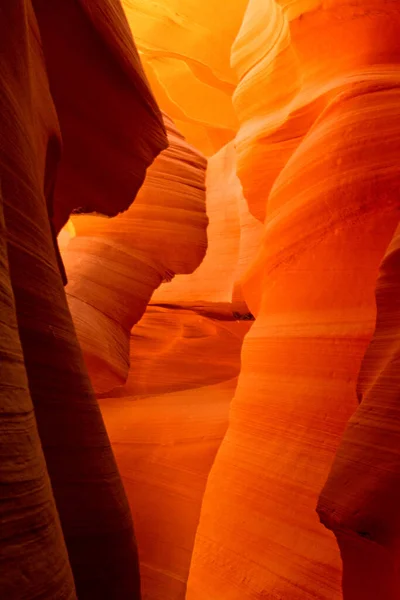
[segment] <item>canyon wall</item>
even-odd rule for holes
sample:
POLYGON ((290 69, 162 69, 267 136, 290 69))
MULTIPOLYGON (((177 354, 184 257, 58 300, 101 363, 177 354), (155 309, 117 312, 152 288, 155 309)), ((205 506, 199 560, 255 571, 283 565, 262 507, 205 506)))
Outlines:
POLYGON ((146 3, 139 0, 62 0, 53 6, 43 0, 19 0, 0 7, 0 283, 0 596, 12 600, 42 598, 46 600, 256 600, 264 598, 291 600, 396 600, 399 594, 398 555, 398 383, 400 204, 398 199, 400 150, 400 9, 397 0, 235 0, 228 8, 216 2, 168 0, 146 3))
POLYGON ((399 377, 398 373, 400 317, 399 291, 400 247, 400 230, 398 227, 382 262, 376 289, 377 316, 375 331, 362 363, 357 388, 360 404, 348 423, 327 481, 321 494, 318 510, 322 522, 336 534, 343 562, 343 599, 348 600, 356 598, 371 600, 380 596, 390 600, 398 598, 400 585, 398 565, 399 547, 399 519, 398 514, 399 492, 399 435, 398 431, 399 415, 399 377))
POLYGON ((195 535, 207 476, 227 426, 228 411, 240 368, 240 351, 243 338, 250 323, 236 320, 232 312, 242 306, 233 302, 234 288, 240 289, 240 274, 257 247, 256 241, 260 234, 260 224, 248 213, 235 172, 235 152, 231 143, 209 160, 205 192, 205 159, 181 138, 168 117, 164 116, 170 146, 160 154, 148 171, 145 182, 134 203, 124 214, 110 220, 94 215, 74 215, 64 234, 62 254, 68 275, 67 297, 92 383, 99 396, 100 405, 132 510, 138 544, 143 598, 164 600, 184 597, 195 535), (240 223, 245 224, 243 237, 240 230, 240 223))
POLYGON ((92 215, 77 215, 71 220, 76 234, 63 250, 63 260, 68 273, 67 297, 88 370, 96 392, 102 393, 126 382, 129 370, 129 338, 132 327, 142 316, 154 290, 165 280, 171 279, 178 273, 192 272, 201 262, 207 248, 205 200, 205 158, 184 140, 168 117, 163 115, 169 146, 160 155, 149 169, 144 184, 140 190, 133 205, 125 212, 113 219, 92 215))
POLYGON ((234 313, 246 313, 248 309, 243 299, 242 289, 242 276, 256 254, 263 231, 262 224, 250 214, 242 192, 240 182, 236 174, 236 153, 232 141, 208 159, 206 182, 206 209, 209 222, 207 230, 208 243, 206 253, 200 265, 193 274, 179 277, 159 287, 152 296, 151 303, 185 307, 202 312, 230 315, 234 313))
MULTIPOLYGON (((188 583, 187 599, 220 598, 307 598, 332 599, 341 597, 341 560, 334 536, 320 525, 315 507, 346 423, 356 407, 356 383, 361 361, 373 331, 375 315, 374 291, 378 267, 399 218, 398 184, 400 159, 398 38, 400 12, 396 3, 344 2, 283 3, 250 0, 239 36, 233 47, 233 62, 241 79, 233 99, 241 125, 236 141, 239 176, 251 213, 264 222, 264 237, 258 256, 245 277, 244 296, 256 320, 243 343, 239 381, 230 407, 229 426, 212 467, 205 490, 188 583)), ((348 598, 365 597, 360 590, 348 598)))
POLYGON ((150 305, 141 320, 132 330, 131 343, 131 370, 126 384, 103 396, 99 401, 131 507, 138 546, 143 600, 174 600, 184 598, 196 530, 208 474, 226 429, 230 402, 235 389, 240 368, 240 351, 243 337, 248 330, 250 323, 229 319, 221 320, 215 315, 209 316, 179 307, 169 308, 150 305))
POLYGON ((229 10, 221 3, 196 0, 159 0, 155 3, 149 3, 142 0, 123 0, 123 5, 147 75, 160 107, 171 117, 187 140, 201 150, 206 156, 210 156, 235 137, 238 121, 231 100, 237 81, 236 73, 230 66, 230 48, 240 26, 248 0, 236 0, 229 4, 229 10))
MULTIPOLYGON (((379 7, 373 2, 285 2, 249 0, 232 52, 232 67, 239 81, 231 100, 239 125, 235 140, 224 145, 222 135, 208 163, 206 181, 207 251, 194 272, 157 285, 146 311, 130 338, 131 365, 128 376, 127 360, 118 380, 128 382, 103 396, 101 402, 138 527, 144 599, 183 598, 189 571, 186 599, 268 597, 338 599, 342 597, 342 562, 335 536, 320 524, 315 508, 347 422, 357 407, 356 384, 363 356, 374 329, 375 313, 374 291, 380 262, 400 216, 396 191, 398 183, 399 137, 398 123, 399 79, 397 37, 400 13, 394 1, 379 7), (238 339, 222 361, 219 329, 223 322, 238 339), (180 497, 190 472, 193 489, 190 499, 180 497), (248 326, 236 319, 255 316, 256 320, 240 345, 248 326), (216 369, 229 385, 215 388, 216 369), (199 456, 191 456, 187 436, 194 441, 199 456), (215 440, 202 459, 211 430, 215 440), (218 433, 213 429, 216 409, 220 411, 218 433), (207 394, 207 401, 199 403, 198 388, 207 394), (173 532, 178 527, 182 550, 173 532)), ((183 13, 176 13, 169 24, 177 34, 169 47, 157 32, 165 19, 164 6, 156 16, 142 12, 135 26, 132 15, 144 9, 126 6, 132 30, 136 27, 145 67, 161 105, 169 110, 188 137, 201 144, 189 122, 206 123, 199 111, 187 119, 186 100, 198 111, 212 106, 175 64, 189 64, 190 77, 200 77, 193 58, 198 41, 188 50, 183 13), (203 102, 195 102, 189 93, 182 98, 182 90, 196 90, 203 102)), ((344 589, 349 598, 363 597, 361 589, 348 592, 348 570, 345 564, 344 589)), ((212 70, 222 72, 216 58, 212 70)))
POLYGON ((0 597, 12 600, 40 598, 47 600, 131 599, 140 597, 137 551, 129 508, 99 407, 90 384, 68 306, 63 285, 65 275, 55 237, 72 209, 81 207, 82 194, 91 208, 112 216, 130 205, 149 165, 167 144, 160 114, 144 75, 120 5, 114 2, 114 13, 89 19, 79 2, 58 2, 56 8, 43 1, 14 0, 1 3, 0 14, 0 338, 0 597), (136 106, 141 118, 140 124, 125 113, 126 106, 136 106), (107 180, 98 194, 98 171, 102 169, 107 180), (125 33, 125 47, 118 47, 116 31, 125 33), (103 39, 96 31, 101 22, 108 33, 103 39), (66 178, 75 192, 64 195, 66 178), (119 111, 110 114, 110 95, 119 111), (132 163, 131 170, 120 158, 122 154, 132 163), (131 70, 121 68, 126 58, 131 70))

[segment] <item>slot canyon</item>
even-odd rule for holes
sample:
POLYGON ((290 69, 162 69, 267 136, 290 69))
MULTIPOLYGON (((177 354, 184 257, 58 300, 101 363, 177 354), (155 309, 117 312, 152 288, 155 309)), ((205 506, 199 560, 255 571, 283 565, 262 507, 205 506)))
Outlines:
POLYGON ((400 0, 5 0, 0 0, 0 600, 400 600, 400 0))

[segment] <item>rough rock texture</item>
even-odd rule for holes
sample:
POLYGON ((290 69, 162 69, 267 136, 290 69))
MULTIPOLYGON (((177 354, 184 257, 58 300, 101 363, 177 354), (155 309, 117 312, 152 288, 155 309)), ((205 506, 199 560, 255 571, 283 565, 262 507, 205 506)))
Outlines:
POLYGON ((76 235, 63 250, 63 259, 68 275, 67 297, 88 370, 96 392, 103 393, 126 381, 129 369, 129 338, 132 327, 142 316, 153 292, 163 280, 169 280, 177 273, 189 273, 196 268, 204 256, 207 245, 206 228, 208 223, 205 208, 205 158, 184 140, 168 117, 164 116, 168 136, 169 146, 150 167, 144 184, 131 208, 114 219, 105 219, 97 216, 77 216, 73 219, 76 235))
POLYGON ((371 600, 380 597, 390 600, 398 599, 400 584, 398 565, 400 530, 398 508, 400 500, 400 462, 398 453, 399 445, 399 399, 400 395, 399 378, 400 338, 400 228, 398 228, 382 263, 376 291, 377 315, 375 331, 363 361, 358 380, 358 392, 361 403, 348 423, 329 476, 320 498, 318 509, 322 522, 336 534, 343 561, 343 596, 345 600, 371 600))
MULTIPOLYGON (((100 412, 88 378, 68 307, 62 281, 63 269, 55 242, 57 230, 79 198, 80 184, 76 177, 76 197, 68 198, 68 210, 62 198, 62 186, 58 177, 64 170, 72 175, 71 154, 68 148, 56 168, 69 107, 61 103, 67 97, 72 113, 84 104, 83 88, 109 81, 108 66, 113 59, 117 72, 119 52, 111 34, 101 42, 94 34, 94 22, 85 21, 85 32, 80 28, 85 18, 77 3, 57 2, 57 14, 48 3, 12 0, 0 4, 0 405, 0 597, 8 600, 33 599, 53 600, 132 599, 140 596, 135 542, 129 508, 100 412), (86 40, 89 45, 96 40, 96 49, 106 61, 85 70, 85 83, 72 55, 86 40), (52 95, 54 81, 58 78, 72 85, 61 97, 52 95), (49 29, 58 27, 63 10, 73 10, 54 40, 49 29), (77 44, 69 44, 70 63, 59 47, 66 35, 77 44), (54 52, 60 54, 59 73, 55 74, 54 52), (72 65, 78 68, 74 79, 72 65)), ((145 103, 147 110, 138 129, 148 150, 142 156, 133 125, 123 151, 142 164, 135 176, 125 181, 130 187, 129 202, 122 192, 119 203, 114 196, 90 197, 88 189, 84 195, 93 208, 111 214, 128 206, 133 199, 139 175, 166 144, 159 113, 144 82, 141 89, 137 81, 143 76, 139 72, 134 81, 130 75, 120 76, 122 87, 132 101, 145 103)), ((122 116, 123 98, 109 142, 116 154, 108 153, 109 162, 116 155, 115 170, 110 170, 110 187, 115 190, 125 174, 126 164, 118 165, 118 137, 124 138, 126 121, 122 116)), ((91 159, 101 165, 106 137, 91 147, 91 159)), ((85 183, 94 174, 83 160, 80 165, 85 183)), ((121 22, 124 18, 119 3, 110 3, 121 22)), ((97 107, 108 101, 105 96, 97 98, 97 107)), ((136 53, 132 40, 127 38, 132 56, 136 53)), ((114 98, 118 105, 119 91, 113 88, 114 98)), ((72 125, 66 134, 66 139, 73 131, 72 125)), ((137 55, 131 71, 136 70, 137 55)))
POLYGON ((239 29, 248 0, 237 0, 230 2, 228 11, 223 3, 198 0, 159 0, 155 3, 144 0, 123 0, 123 5, 143 62, 145 70, 159 104, 174 120, 178 128, 185 136, 189 142, 194 144, 208 156, 212 155, 235 136, 238 123, 231 99, 237 83, 236 74, 230 65, 231 45, 239 29))
POLYGON ((188 583, 187 600, 256 598, 327 599, 341 598, 341 569, 339 553, 332 534, 322 529, 314 509, 345 424, 356 406, 355 383, 364 351, 374 328, 374 290, 378 266, 399 217, 398 199, 400 147, 399 110, 400 80, 397 66, 399 19, 398 4, 368 2, 280 3, 251 0, 232 55, 241 78, 234 100, 242 125, 237 138, 238 172, 249 207, 260 220, 265 217, 265 236, 261 251, 247 278, 246 301, 257 319, 243 343, 241 374, 231 407, 229 428, 212 467, 205 492, 188 583))

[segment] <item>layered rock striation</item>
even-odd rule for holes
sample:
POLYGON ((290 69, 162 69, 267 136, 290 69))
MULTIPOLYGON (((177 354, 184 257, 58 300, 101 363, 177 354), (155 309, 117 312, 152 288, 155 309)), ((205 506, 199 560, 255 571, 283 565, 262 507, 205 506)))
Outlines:
POLYGON ((264 221, 265 231, 259 254, 245 276, 244 298, 257 320, 243 342, 240 379, 230 408, 229 426, 211 470, 204 496, 189 577, 187 599, 218 598, 249 598, 332 599, 341 597, 341 559, 333 535, 321 527, 315 508, 346 422, 356 407, 355 386, 363 355, 373 330, 375 314, 374 289, 379 263, 399 218, 399 204, 397 196, 400 141, 398 118, 400 72, 397 66, 399 10, 393 1, 378 6, 372 2, 289 3, 250 1, 232 56, 241 79, 233 99, 241 124, 236 143, 239 177, 252 215, 264 221), (388 35, 379 36, 384 27, 388 35))
POLYGON ((41 0, 18 0, 0 7, 0 485, 0 596, 8 599, 81 600, 257 600, 265 597, 292 600, 395 600, 398 596, 398 399, 400 208, 399 199, 400 8, 396 0, 237 0, 228 7, 205 1, 61 0, 54 6, 41 0), (130 511, 134 519, 138 543, 136 547, 130 511))
POLYGON ((160 114, 145 79, 119 2, 98 2, 96 16, 89 17, 79 2, 59 2, 56 7, 40 1, 18 0, 2 3, 0 10, 0 381, 0 596, 9 600, 41 598, 45 600, 75 600, 139 598, 140 588, 136 548, 130 512, 103 420, 88 377, 63 288, 64 272, 55 237, 71 210, 82 206, 82 196, 92 209, 111 215, 130 206, 148 165, 167 144, 160 114), (142 107, 140 123, 124 112, 128 104, 142 107), (108 165, 101 195, 95 190, 101 166, 108 165), (118 113, 111 115, 110 102, 118 107, 118 113), (117 31, 124 35, 124 55, 117 31), (119 64, 126 59, 130 72, 119 64), (132 168, 119 160, 123 154, 132 168), (108 35, 99 36, 100 26, 108 35), (104 127, 98 127, 104 117, 104 127))
POLYGON ((399 490, 398 424, 399 420, 399 377, 398 373, 400 320, 399 285, 400 253, 400 231, 398 227, 381 264, 376 290, 377 317, 374 334, 363 360, 359 374, 357 388, 360 403, 347 425, 326 483, 320 497, 318 511, 322 522, 335 533, 343 561, 343 596, 344 600, 382 597, 392 600, 398 597, 400 583, 398 569, 399 543, 399 520, 398 516, 399 490))
POLYGON ((201 263, 193 274, 177 277, 171 282, 160 286, 152 296, 151 303, 184 307, 204 313, 228 316, 232 317, 233 313, 246 314, 248 310, 243 298, 242 289, 242 278, 257 252, 263 229, 262 224, 250 214, 243 196, 240 182, 236 175, 236 155, 233 143, 229 143, 208 160, 206 180, 206 209, 209 222, 207 230, 208 243, 206 253, 201 263))
POLYGON ((170 280, 178 273, 191 273, 200 263, 207 249, 206 229, 208 221, 205 209, 205 183, 206 159, 183 139, 168 116, 164 116, 169 146, 160 155, 149 169, 144 183, 134 203, 127 211, 113 219, 77 215, 72 219, 76 235, 63 250, 63 258, 68 274, 67 297, 87 366, 96 392, 103 393, 126 382, 129 370, 129 341, 131 328, 141 318, 154 291, 162 282, 170 280))
POLYGON ((231 46, 240 26, 248 0, 236 0, 229 5, 229 11, 223 4, 198 0, 160 0, 155 3, 150 3, 143 0, 123 0, 123 5, 140 53, 146 73, 160 107, 173 118, 178 128, 186 138, 207 156, 211 156, 235 137, 238 125, 237 118, 231 101, 237 82, 236 74, 229 63, 231 46))

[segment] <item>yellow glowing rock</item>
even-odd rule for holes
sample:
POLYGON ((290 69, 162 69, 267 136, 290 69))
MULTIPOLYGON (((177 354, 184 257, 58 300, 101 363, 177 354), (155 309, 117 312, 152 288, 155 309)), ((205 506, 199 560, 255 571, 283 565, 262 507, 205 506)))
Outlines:
POLYGON ((173 118, 186 124, 177 123, 184 136, 207 155, 213 154, 235 136, 237 128, 237 118, 232 106, 231 98, 237 82, 236 74, 230 66, 230 52, 232 43, 239 29, 248 0, 237 0, 229 4, 229 10, 223 3, 198 0, 160 0, 156 3, 150 3, 145 0, 123 0, 123 5, 147 75, 159 105, 173 118))
POLYGON ((75 228, 71 219, 70 219, 60 232, 57 237, 58 245, 61 251, 65 249, 68 245, 70 241, 76 234, 75 228))
POLYGON ((161 285, 154 293, 151 300, 152 304, 163 303, 227 313, 247 311, 241 291, 242 278, 257 251, 263 228, 261 224, 249 214, 248 208, 243 196, 240 182, 236 175, 236 154, 232 141, 208 160, 206 180, 206 207, 209 223, 207 231, 208 245, 206 254, 202 262, 193 274, 176 277, 173 282, 161 285))

